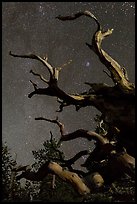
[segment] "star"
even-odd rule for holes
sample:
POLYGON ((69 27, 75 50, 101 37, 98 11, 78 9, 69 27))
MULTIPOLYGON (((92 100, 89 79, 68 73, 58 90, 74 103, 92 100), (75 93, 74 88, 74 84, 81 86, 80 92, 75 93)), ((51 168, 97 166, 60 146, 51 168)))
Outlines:
POLYGON ((89 67, 90 66, 90 62, 87 61, 86 63, 86 67, 89 67))

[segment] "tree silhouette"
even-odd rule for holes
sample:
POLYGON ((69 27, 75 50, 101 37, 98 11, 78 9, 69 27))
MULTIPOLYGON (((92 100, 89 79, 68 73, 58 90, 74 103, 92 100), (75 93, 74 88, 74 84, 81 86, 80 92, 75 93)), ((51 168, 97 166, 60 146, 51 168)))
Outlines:
POLYGON ((2 182, 1 197, 1 201, 4 202, 24 201, 30 201, 31 199, 31 193, 32 195, 36 194, 36 188, 33 184, 26 180, 25 184, 23 185, 22 186, 19 180, 17 182, 17 174, 15 170, 14 172, 14 167, 15 169, 17 164, 16 162, 16 158, 14 159, 10 152, 8 147, 7 144, 2 144, 2 182))

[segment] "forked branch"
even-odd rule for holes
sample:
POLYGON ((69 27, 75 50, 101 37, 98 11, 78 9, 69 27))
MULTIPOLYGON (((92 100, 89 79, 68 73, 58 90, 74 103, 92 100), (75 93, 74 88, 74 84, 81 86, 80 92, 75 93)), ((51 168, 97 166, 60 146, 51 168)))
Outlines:
POLYGON ((48 87, 46 88, 37 88, 37 85, 31 82, 32 83, 34 87, 34 91, 33 92, 29 94, 29 98, 36 94, 54 96, 60 99, 61 101, 60 100, 61 105, 60 106, 62 110, 64 106, 73 105, 77 106, 78 105, 82 107, 83 106, 85 106, 85 100, 87 100, 83 97, 85 96, 66 94, 68 93, 66 93, 58 87, 58 84, 59 74, 62 68, 71 62, 71 61, 68 62, 57 68, 52 66, 48 63, 47 58, 43 58, 37 55, 34 54, 22 55, 13 54, 10 50, 9 54, 14 57, 25 58, 35 59, 43 63, 46 67, 49 72, 50 76, 49 82, 48 80, 47 80, 41 75, 32 70, 29 72, 36 76, 40 77, 41 80, 47 84, 48 84, 48 87))
POLYGON ((64 125, 64 124, 59 121, 58 120, 58 116, 55 120, 54 118, 53 120, 42 117, 37 117, 39 118, 35 118, 35 120, 44 120, 49 122, 54 123, 58 125, 60 129, 61 137, 59 141, 59 143, 63 141, 67 141, 75 139, 80 137, 81 138, 85 138, 89 140, 89 141, 94 140, 101 144, 102 145, 110 142, 109 141, 107 138, 106 138, 102 136, 95 132, 82 129, 79 129, 73 132, 74 133, 65 134, 64 125))
POLYGON ((101 48, 102 40, 106 37, 112 34, 113 29, 109 29, 106 31, 102 31, 101 25, 100 24, 96 17, 89 11, 82 11, 84 12, 79 12, 73 15, 69 16, 59 16, 55 17, 59 19, 64 21, 69 20, 74 20, 83 15, 92 18, 96 21, 98 27, 94 35, 92 40, 92 44, 90 46, 87 42, 87 44, 98 56, 100 60, 107 68, 110 71, 112 80, 113 80, 114 84, 118 86, 121 91, 126 94, 130 93, 134 94, 134 86, 133 84, 129 82, 127 74, 126 69, 118 64, 114 59, 101 48))
POLYGON ((51 65, 51 64, 48 63, 47 58, 48 57, 44 58, 46 57, 43 58, 39 56, 34 54, 21 55, 13 54, 10 50, 9 54, 14 57, 24 58, 35 59, 43 63, 44 65, 45 67, 46 65, 48 72, 49 70, 50 77, 53 78, 54 74, 54 69, 51 65))

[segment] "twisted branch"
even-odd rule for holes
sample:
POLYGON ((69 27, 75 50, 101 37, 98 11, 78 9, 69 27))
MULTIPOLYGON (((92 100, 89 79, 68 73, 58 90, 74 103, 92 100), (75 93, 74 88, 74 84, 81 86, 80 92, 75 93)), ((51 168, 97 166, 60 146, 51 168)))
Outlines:
POLYGON ((60 129, 61 137, 59 141, 59 143, 63 141, 67 141, 75 139, 80 137, 81 138, 85 138, 89 140, 89 141, 94 140, 101 144, 101 145, 104 144, 108 143, 109 141, 108 139, 102 136, 95 132, 82 129, 80 129, 68 134, 65 134, 64 125, 64 124, 59 121, 58 122, 58 117, 55 118, 57 119, 53 119, 53 120, 42 117, 37 117, 39 118, 35 118, 35 120, 43 120, 53 123, 57 124, 60 129))
POLYGON ((103 32, 100 24, 96 17, 89 11, 82 11, 84 12, 79 12, 73 15, 69 16, 59 16, 55 18, 59 18, 57 19, 65 21, 68 20, 74 20, 78 18, 83 15, 94 19, 97 24, 97 30, 96 30, 92 40, 92 44, 91 45, 87 43, 86 43, 89 47, 91 49, 97 54, 100 60, 107 68, 110 71, 112 80, 113 80, 114 84, 118 86, 123 93, 129 93, 134 94, 134 86, 133 84, 129 82, 127 74, 124 67, 122 67, 108 54, 101 48, 102 40, 106 37, 112 34, 113 29, 108 29, 107 31, 103 32))
MULTIPOLYGON (((25 178, 32 181, 41 181, 49 174, 57 175, 60 178, 65 181, 69 183, 76 189, 79 194, 84 195, 90 193, 90 190, 83 181, 76 173, 63 169, 60 165, 55 162, 47 162, 40 167, 37 172, 34 172, 29 170, 22 172, 22 174, 18 176, 17 177, 18 180, 22 178, 25 178)), ((18 172, 19 170, 20 169, 16 170, 16 168, 14 171, 18 172)))

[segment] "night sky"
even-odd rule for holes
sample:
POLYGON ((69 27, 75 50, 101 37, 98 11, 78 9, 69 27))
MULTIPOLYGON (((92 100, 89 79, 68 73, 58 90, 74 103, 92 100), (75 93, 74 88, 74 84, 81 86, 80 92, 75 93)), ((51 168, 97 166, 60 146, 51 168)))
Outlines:
MULTIPOLYGON (((17 162, 20 164, 30 164, 34 162, 33 159, 32 150, 37 150, 41 148, 44 141, 50 138, 50 130, 57 139, 61 136, 60 135, 58 127, 54 124, 43 121, 35 121, 35 117, 41 116, 53 119, 58 115, 60 121, 64 122, 65 126, 66 132, 71 132, 81 128, 89 130, 95 130, 96 125, 94 118, 99 112, 93 107, 81 108, 77 113, 74 106, 66 107, 62 113, 57 113, 58 105, 56 98, 52 98, 48 96, 40 96, 36 95, 29 100, 28 94, 33 91, 33 87, 29 80, 37 83, 39 87, 45 87, 45 85, 39 78, 32 75, 28 72, 32 69, 43 75, 48 79, 47 72, 42 64, 35 60, 18 58, 14 58, 9 55, 10 49, 13 53, 22 54, 34 53, 43 56, 48 55, 48 60, 53 66, 58 67, 72 59, 72 62, 63 69, 60 75, 59 86, 68 93, 73 93, 85 91, 89 88, 84 82, 105 82, 112 85, 112 80, 102 71, 106 68, 101 63, 96 55, 86 46, 86 42, 91 43, 92 37, 96 29, 96 23, 91 19, 84 16, 74 21, 60 21, 54 17, 61 15, 70 15, 80 11, 89 10, 97 17, 104 29, 113 28, 113 34, 103 41, 103 48, 116 60, 127 69, 129 78, 131 82, 135 81, 135 2, 6 2, 2 4, 2 97, 2 136, 3 142, 6 142, 10 148, 13 155, 17 152, 17 162)), ((72 141, 64 142, 61 147, 65 150, 67 159, 72 156, 80 150, 88 149, 89 144, 92 148, 93 143, 89 143, 84 139, 77 139, 72 141)))

